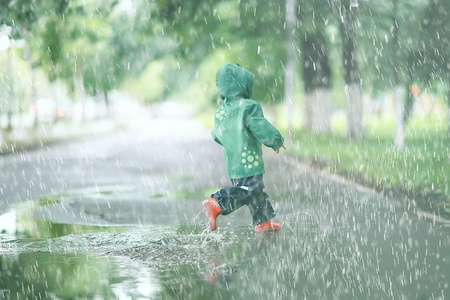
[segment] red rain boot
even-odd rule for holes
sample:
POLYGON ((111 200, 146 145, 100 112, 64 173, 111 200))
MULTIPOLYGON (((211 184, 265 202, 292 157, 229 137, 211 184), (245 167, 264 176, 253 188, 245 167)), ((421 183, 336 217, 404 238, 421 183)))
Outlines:
POLYGON ((270 220, 255 226, 255 231, 259 233, 264 232, 272 231, 276 231, 281 229, 281 223, 273 222, 270 220))
POLYGON ((221 212, 220 206, 219 205, 216 199, 212 198, 207 200, 206 200, 202 202, 203 209, 205 213, 208 227, 209 227, 210 231, 213 231, 217 229, 216 220, 216 219, 221 212))

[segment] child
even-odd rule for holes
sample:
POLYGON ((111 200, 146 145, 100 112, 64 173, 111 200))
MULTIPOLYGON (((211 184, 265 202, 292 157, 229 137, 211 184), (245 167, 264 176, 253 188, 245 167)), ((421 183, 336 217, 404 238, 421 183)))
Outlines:
POLYGON ((224 147, 223 148, 227 171, 232 183, 231 187, 224 188, 211 195, 212 199, 204 200, 203 205, 210 231, 216 230, 216 218, 220 215, 227 215, 246 204, 252 216, 256 232, 274 231, 281 229, 281 224, 270 221, 276 215, 270 203, 269 197, 264 191, 263 174, 265 173, 261 146, 262 144, 273 149, 277 155, 281 147, 285 148, 283 144, 284 139, 276 128, 265 119, 260 105, 255 101, 250 99, 253 86, 253 74, 236 64, 226 64, 218 69, 216 76, 216 84, 220 96, 224 101, 215 114, 214 127, 212 134, 215 141, 224 147))

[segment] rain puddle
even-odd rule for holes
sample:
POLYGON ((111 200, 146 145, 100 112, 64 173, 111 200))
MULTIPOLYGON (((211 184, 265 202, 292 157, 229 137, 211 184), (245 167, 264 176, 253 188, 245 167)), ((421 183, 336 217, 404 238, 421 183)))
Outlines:
POLYGON ((124 257, 108 257, 89 254, 57 254, 46 252, 22 252, 15 255, 11 254, 0 256, 0 299, 7 299, 139 299, 154 299, 161 291, 160 283, 157 274, 151 269, 142 267, 139 263, 124 257))
POLYGON ((163 295, 177 293, 175 288, 169 285, 197 273, 206 284, 205 274, 211 261, 215 259, 212 255, 218 249, 232 245, 235 241, 226 234, 206 234, 198 203, 189 203, 198 191, 179 191, 170 195, 157 195, 144 196, 131 187, 112 192, 108 188, 83 190, 76 193, 46 197, 18 204, 0 217, 0 299, 56 299, 79 298, 112 299, 159 299, 163 295), (176 199, 180 194, 184 200, 176 199), (148 209, 153 204, 154 210, 148 209))
POLYGON ((106 188, 85 190, 70 194, 42 198, 17 205, 10 211, 0 216, 0 298, 48 298, 59 299, 74 298, 117 299, 420 299, 446 299, 449 292, 448 279, 450 275, 450 234, 447 228, 423 219, 416 219, 400 206, 369 197, 341 196, 322 197, 317 199, 296 195, 296 199, 284 202, 279 199, 289 199, 289 195, 277 195, 274 204, 284 227, 280 232, 256 235, 249 223, 248 211, 244 208, 218 220, 219 229, 213 233, 205 232, 199 194, 207 193, 207 189, 193 189, 177 191, 171 194, 152 193, 131 187, 113 190, 106 188))

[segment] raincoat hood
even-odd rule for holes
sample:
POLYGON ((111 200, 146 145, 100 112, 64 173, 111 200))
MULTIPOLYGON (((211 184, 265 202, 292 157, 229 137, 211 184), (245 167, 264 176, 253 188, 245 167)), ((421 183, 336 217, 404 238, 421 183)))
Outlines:
POLYGON ((242 67, 237 64, 226 64, 219 68, 216 74, 216 85, 218 89, 219 94, 222 99, 226 101, 241 98, 250 99, 252 95, 253 83, 253 75, 249 71, 242 67))

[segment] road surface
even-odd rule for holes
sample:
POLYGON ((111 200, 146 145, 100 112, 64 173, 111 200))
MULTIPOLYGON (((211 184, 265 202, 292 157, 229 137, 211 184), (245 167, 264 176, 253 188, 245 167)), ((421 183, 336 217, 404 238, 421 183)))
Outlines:
POLYGON ((275 220, 283 222, 283 229, 278 233, 259 235, 255 234, 248 211, 245 207, 231 215, 218 217, 218 231, 210 233, 205 230, 200 203, 217 189, 229 184, 220 146, 214 143, 207 129, 189 116, 189 110, 174 103, 166 103, 155 112, 144 111, 130 117, 130 128, 100 136, 95 136, 0 157, 0 232, 0 298, 37 298, 163 299, 450 299, 450 228, 447 221, 428 217, 409 204, 397 199, 391 199, 332 175, 315 171, 289 157, 269 151, 264 152, 266 192, 271 196, 277 215, 275 220))

